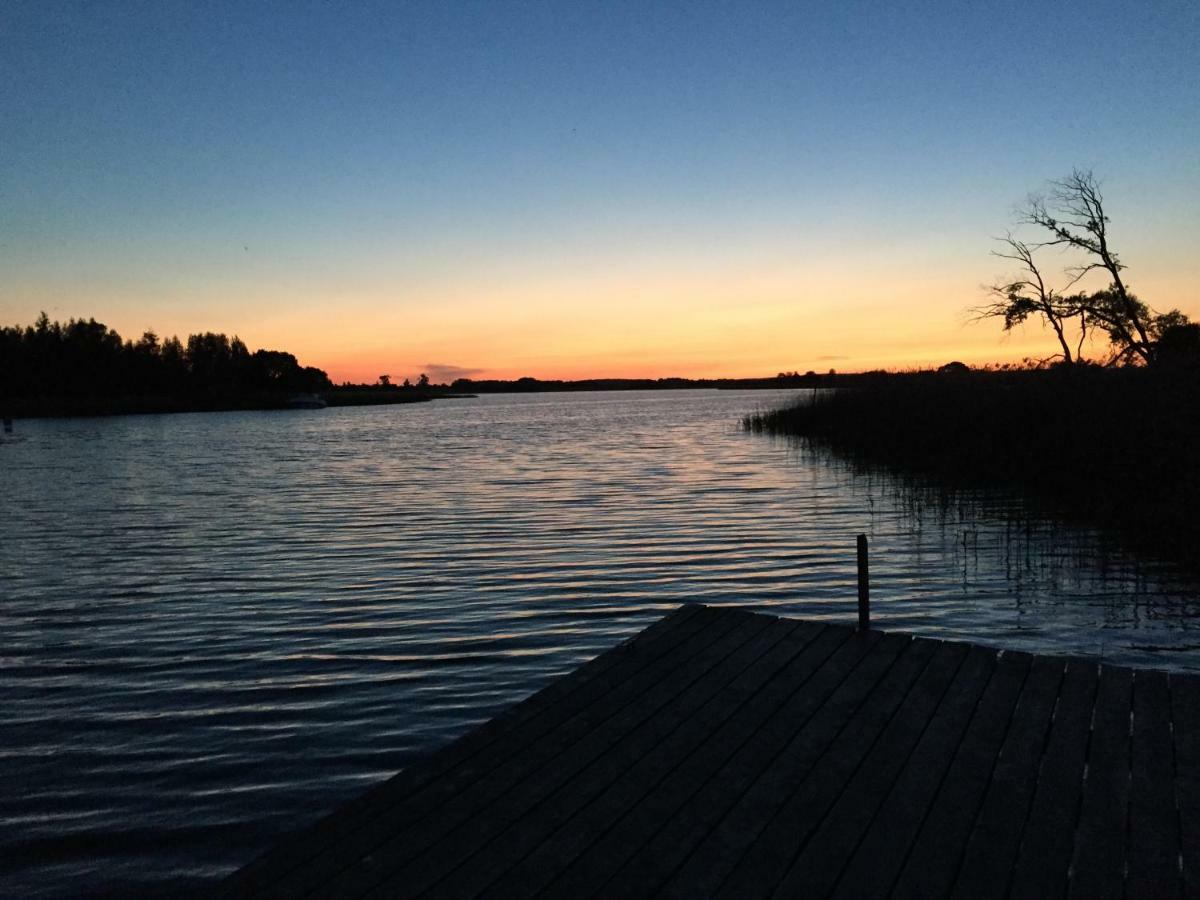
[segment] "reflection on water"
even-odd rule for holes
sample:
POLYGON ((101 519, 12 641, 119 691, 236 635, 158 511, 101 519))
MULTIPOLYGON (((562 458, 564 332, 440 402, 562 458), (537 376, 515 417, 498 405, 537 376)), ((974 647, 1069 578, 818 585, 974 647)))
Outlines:
POLYGON ((944 505, 878 476, 858 476, 782 442, 740 433, 737 417, 785 393, 693 392, 509 396, 393 407, 20 422, 0 449, 0 695, 0 893, 63 892, 83 887, 142 888, 171 879, 212 879, 245 861, 271 841, 642 627, 680 602, 739 603, 799 616, 854 620, 854 533, 871 534, 874 620, 882 628, 1179 669, 1200 670, 1197 586, 1163 566, 1122 556, 1088 533, 1033 520, 1004 500, 965 497, 944 505))

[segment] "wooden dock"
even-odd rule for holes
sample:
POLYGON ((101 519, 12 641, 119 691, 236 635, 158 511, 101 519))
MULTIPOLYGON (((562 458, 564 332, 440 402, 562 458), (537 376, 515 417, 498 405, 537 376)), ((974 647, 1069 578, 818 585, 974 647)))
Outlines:
POLYGON ((1020 653, 689 604, 277 846, 219 886, 223 896, 629 897, 898 896, 1145 898, 1200 896, 1200 678, 1020 653))

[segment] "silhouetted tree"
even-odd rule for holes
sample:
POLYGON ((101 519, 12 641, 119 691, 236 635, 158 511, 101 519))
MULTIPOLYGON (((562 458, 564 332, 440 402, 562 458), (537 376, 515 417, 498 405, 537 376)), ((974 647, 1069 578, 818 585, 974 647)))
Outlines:
POLYGON ((993 300, 974 310, 977 318, 1001 318, 1006 331, 1035 315, 1053 328, 1065 363, 1081 361, 1083 346, 1092 328, 1107 334, 1112 350, 1108 363, 1138 362, 1148 364, 1155 362, 1158 342, 1165 330, 1188 321, 1178 309, 1159 314, 1131 293, 1121 273, 1127 268, 1110 243, 1109 223, 1098 181, 1090 170, 1076 169, 1063 179, 1051 181, 1049 193, 1031 196, 1019 214, 1019 221, 1049 234, 1044 241, 1027 244, 1009 235, 1001 240, 1006 247, 994 255, 1021 263, 1022 273, 1015 278, 989 287, 993 300), (1081 260, 1065 270, 1068 281, 1061 292, 1049 285, 1033 259, 1036 251, 1050 246, 1076 251, 1081 260), (1065 293, 1093 272, 1103 274, 1110 281, 1106 288, 1089 292, 1065 293), (1067 338, 1071 320, 1077 320, 1078 337, 1074 355, 1067 338))
POLYGON ((999 240, 1005 245, 1003 250, 991 251, 996 257, 1020 263, 1022 268, 1020 275, 988 287, 992 300, 973 310, 976 319, 1001 318, 1005 332, 1025 323, 1030 317, 1039 317, 1052 328, 1058 341, 1063 362, 1070 365, 1079 359, 1087 333, 1087 317, 1071 298, 1065 297, 1048 285, 1034 259, 1032 247, 1009 234, 999 240), (1078 317, 1078 345, 1074 354, 1068 341, 1069 321, 1078 317))
POLYGON ((383 387, 389 387, 391 384, 391 376, 388 374, 382 374, 378 376, 378 383, 383 387))
POLYGON ((189 336, 185 355, 189 371, 191 385, 196 390, 206 393, 216 393, 227 386, 231 369, 231 352, 228 338, 223 334, 208 332, 189 336))
POLYGON ((1093 271, 1102 270, 1111 280, 1109 290, 1091 295, 1075 295, 1085 310, 1085 316, 1099 322, 1121 354, 1136 356, 1147 362, 1152 361, 1151 314, 1148 308, 1131 297, 1120 273, 1126 268, 1109 242, 1108 226, 1110 221, 1105 212, 1098 181, 1090 170, 1074 169, 1070 175, 1050 183, 1049 195, 1032 195, 1022 213, 1022 221, 1051 233, 1050 237, 1037 246, 1059 246, 1083 252, 1083 262, 1067 269, 1069 288, 1093 271))
POLYGON ((180 393, 184 390, 188 376, 187 364, 184 349, 180 340, 174 336, 163 341, 159 355, 160 367, 159 386, 168 395, 175 395, 180 393))
POLYGON ((1157 343, 1157 360, 1160 364, 1168 366, 1179 366, 1200 367, 1200 323, 1175 323, 1163 328, 1157 343))
POLYGON ((423 373, 418 377, 417 387, 424 388, 429 386, 429 378, 427 374, 423 373))

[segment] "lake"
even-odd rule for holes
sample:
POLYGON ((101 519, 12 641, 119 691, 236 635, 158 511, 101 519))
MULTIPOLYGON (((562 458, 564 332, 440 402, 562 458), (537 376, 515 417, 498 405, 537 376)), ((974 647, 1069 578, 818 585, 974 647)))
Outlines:
POLYGON ((1092 532, 1038 519, 1011 498, 978 495, 946 503, 881 475, 861 475, 786 442, 740 432, 741 414, 785 402, 793 392, 667 391, 512 395, 387 407, 22 421, 0 441, 0 697, 0 895, 166 890, 220 877, 298 827, 686 602, 743 604, 795 616, 852 622, 855 616, 855 534, 871 537, 873 619, 881 629, 1200 672, 1200 584, 1166 564, 1132 557, 1092 532))

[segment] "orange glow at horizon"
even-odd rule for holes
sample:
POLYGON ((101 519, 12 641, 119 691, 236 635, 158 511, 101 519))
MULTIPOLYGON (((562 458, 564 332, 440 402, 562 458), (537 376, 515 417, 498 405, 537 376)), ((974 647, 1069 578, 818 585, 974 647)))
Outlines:
MULTIPOLYGON (((273 339, 307 363, 325 369, 334 381, 371 382, 386 372, 397 382, 427 372, 436 383, 460 377, 510 379, 528 376, 544 379, 766 377, 781 371, 899 369, 936 366, 955 359, 974 366, 1049 357, 1057 347, 1050 332, 1033 323, 1006 335, 996 320, 972 323, 967 309, 983 296, 974 273, 946 273, 883 286, 874 281, 848 288, 840 271, 823 279, 794 277, 794 272, 775 272, 753 277, 711 279, 702 284, 665 280, 638 284, 547 285, 537 290, 493 291, 486 301, 466 300, 391 310, 376 301, 347 316, 339 308, 340 329, 321 311, 275 324, 273 339), (559 302, 558 296, 572 296, 571 304, 559 302)), ((1194 317, 1200 310, 1175 301, 1162 307, 1180 306, 1194 317)), ((1105 348, 1092 344, 1090 355, 1100 356, 1105 348)))
MULTIPOLYGON (((426 371, 436 384, 460 377, 510 379, 528 376, 544 379, 769 377, 781 371, 853 371, 931 367, 956 359, 974 366, 1049 357, 1056 349, 1051 333, 1032 323, 1006 336, 996 320, 972 323, 968 310, 984 298, 980 284, 991 274, 979 264, 951 266, 932 250, 908 260, 885 254, 867 260, 826 253, 819 262, 793 260, 782 252, 703 265, 692 258, 600 271, 568 266, 555 270, 479 271, 403 285, 385 276, 350 286, 298 282, 250 285, 240 304, 196 290, 168 305, 159 298, 131 296, 127 289, 90 300, 87 308, 60 308, 54 296, 25 292, 30 310, 45 308, 52 318, 94 316, 130 339, 151 327, 161 336, 209 331, 236 334, 252 348, 287 350, 303 364, 323 368, 334 382, 372 383, 386 373, 397 383, 426 371)), ((1200 310, 1189 296, 1190 276, 1177 271, 1162 280, 1139 279, 1139 291, 1160 310, 1179 307, 1196 318, 1200 310)))

